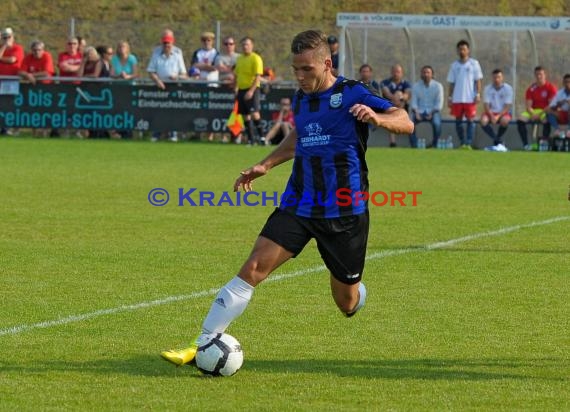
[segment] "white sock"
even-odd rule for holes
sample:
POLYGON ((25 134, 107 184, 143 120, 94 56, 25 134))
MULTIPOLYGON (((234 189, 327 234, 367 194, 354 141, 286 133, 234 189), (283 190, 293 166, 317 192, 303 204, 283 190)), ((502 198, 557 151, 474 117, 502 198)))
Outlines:
POLYGON ((352 312, 344 314, 348 317, 350 317, 357 313, 364 305, 366 300, 367 293, 365 285, 361 282, 358 289, 359 293, 359 301, 358 303, 352 312))
POLYGON ((206 334, 224 332, 231 322, 241 315, 246 308, 253 294, 255 288, 237 276, 220 289, 202 325, 202 333, 206 334))
POLYGON ((359 302, 357 306, 356 307, 354 312, 358 311, 360 309, 364 306, 366 300, 367 292, 365 285, 361 282, 359 285, 359 302))

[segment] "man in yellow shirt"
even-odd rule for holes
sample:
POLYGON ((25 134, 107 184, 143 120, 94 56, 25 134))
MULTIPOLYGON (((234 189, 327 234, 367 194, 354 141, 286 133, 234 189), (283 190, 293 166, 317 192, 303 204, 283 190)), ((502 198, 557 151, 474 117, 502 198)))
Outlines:
POLYGON ((263 72, 263 62, 261 57, 253 51, 254 47, 254 43, 252 37, 245 37, 240 41, 243 52, 237 59, 234 70, 236 78, 237 97, 239 108, 239 113, 244 116, 249 145, 260 142, 259 143, 264 144, 263 129, 261 125, 260 108, 260 83, 263 72), (254 127, 257 131, 257 139, 254 127))

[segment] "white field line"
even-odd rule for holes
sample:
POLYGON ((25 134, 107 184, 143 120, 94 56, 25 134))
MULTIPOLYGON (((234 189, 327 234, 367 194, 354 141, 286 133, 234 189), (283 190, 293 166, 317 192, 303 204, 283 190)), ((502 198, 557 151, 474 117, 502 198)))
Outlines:
MULTIPOLYGON (((31 324, 24 324, 11 327, 0 330, 0 336, 14 335, 35 329, 49 328, 87 320, 98 317, 153 307, 181 301, 186 301, 217 294, 219 289, 210 289, 183 295, 176 295, 160 299, 95 311, 31 324)), ((381 251, 367 256, 367 260, 373 260, 410 253, 435 250, 478 239, 503 235, 523 229, 546 225, 566 220, 570 220, 570 216, 560 216, 555 218, 502 228, 497 230, 472 234, 457 238, 425 245, 418 248, 405 248, 381 251)), ((296 271, 291 273, 273 275, 264 282, 275 282, 326 270, 325 265, 319 265, 314 267, 296 271)))

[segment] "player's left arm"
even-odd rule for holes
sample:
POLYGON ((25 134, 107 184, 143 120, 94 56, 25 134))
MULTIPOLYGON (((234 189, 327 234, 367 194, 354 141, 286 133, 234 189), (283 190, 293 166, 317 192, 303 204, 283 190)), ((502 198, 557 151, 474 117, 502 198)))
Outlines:
POLYGON ((482 85, 482 81, 481 79, 477 79, 475 85, 476 93, 474 103, 479 103, 481 100, 482 85))
POLYGON ((414 124, 410 119, 408 114, 404 109, 393 107, 387 109, 383 112, 377 113, 371 108, 363 104, 355 104, 348 110, 357 120, 371 124, 377 127, 382 127, 393 133, 400 134, 409 134, 413 132, 414 128, 414 124))

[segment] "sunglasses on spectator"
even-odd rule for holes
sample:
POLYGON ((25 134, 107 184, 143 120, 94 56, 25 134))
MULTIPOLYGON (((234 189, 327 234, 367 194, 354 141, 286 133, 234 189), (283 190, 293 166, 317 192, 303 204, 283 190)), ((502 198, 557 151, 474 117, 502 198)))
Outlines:
POLYGON ((224 42, 224 45, 230 46, 228 45, 233 45, 236 43, 232 42, 224 42))

